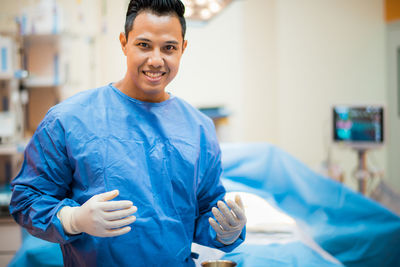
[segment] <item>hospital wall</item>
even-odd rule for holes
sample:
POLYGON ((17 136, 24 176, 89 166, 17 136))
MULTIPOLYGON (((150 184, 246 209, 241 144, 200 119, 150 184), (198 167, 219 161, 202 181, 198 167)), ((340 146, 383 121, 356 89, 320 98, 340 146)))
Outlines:
MULTIPOLYGON (((184 65, 187 72, 183 71, 176 89, 178 94, 195 103, 200 100, 217 99, 233 109, 231 141, 267 141, 278 145, 291 153, 311 167, 317 169, 329 153, 333 162, 341 165, 345 173, 346 182, 355 189, 356 183, 351 174, 357 166, 357 153, 349 148, 331 144, 331 106, 337 104, 387 104, 386 81, 386 69, 385 24, 383 18, 383 2, 379 0, 366 1, 360 0, 317 1, 313 0, 289 1, 253 0, 251 1, 235 1, 224 13, 201 28, 189 28, 197 47, 209 48, 210 42, 216 47, 207 50, 205 57, 204 50, 194 51, 186 55, 184 65), (202 82, 192 82, 196 74, 203 78, 202 82), (184 75, 195 67, 194 75, 189 76, 184 75), (226 31, 231 33, 231 38, 226 37, 226 31), (237 94, 236 100, 231 94, 237 94), (213 76, 217 69, 218 76, 213 76)), ((388 174, 386 148, 370 151, 368 165, 383 170, 388 174)))
MULTIPOLYGON (((385 45, 385 24, 383 18, 383 2, 378 0, 365 1, 361 0, 316 1, 312 0, 302 0, 300 1, 277 1, 278 83, 278 126, 279 145, 289 151, 312 167, 317 167, 330 151, 332 161, 341 165, 345 171, 345 177, 348 183, 355 189, 355 181, 352 176, 352 172, 357 166, 357 157, 355 152, 347 148, 331 144, 331 106, 335 104, 387 104, 386 84, 385 45)), ((387 171, 386 148, 369 152, 369 164, 387 171)))
POLYGON ((388 121, 388 141, 387 146, 388 153, 387 157, 388 163, 388 177, 390 182, 398 189, 400 189, 400 163, 399 165, 400 154, 400 82, 399 78, 400 74, 399 68, 400 64, 400 21, 389 23, 387 30, 387 89, 388 99, 387 112, 389 120, 388 121))

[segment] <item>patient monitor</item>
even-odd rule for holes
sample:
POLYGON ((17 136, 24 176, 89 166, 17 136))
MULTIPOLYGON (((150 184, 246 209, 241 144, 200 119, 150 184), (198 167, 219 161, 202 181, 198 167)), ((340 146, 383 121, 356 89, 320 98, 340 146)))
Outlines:
POLYGON ((333 106, 333 136, 334 142, 342 142, 356 149, 369 149, 383 145, 384 141, 384 108, 381 106, 342 106, 333 106))
POLYGON ((336 143, 342 143, 356 150, 358 154, 358 169, 356 173, 356 177, 358 181, 358 188, 361 193, 365 193, 366 189, 366 181, 369 175, 367 166, 366 165, 366 152, 370 149, 379 147, 383 145, 385 140, 384 136, 385 136, 384 110, 383 106, 373 105, 357 105, 338 105, 333 107, 333 141, 336 143))

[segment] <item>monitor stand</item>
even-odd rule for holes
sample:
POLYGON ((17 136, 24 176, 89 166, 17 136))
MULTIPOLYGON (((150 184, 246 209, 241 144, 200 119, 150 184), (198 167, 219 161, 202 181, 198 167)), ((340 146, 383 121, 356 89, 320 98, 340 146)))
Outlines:
POLYGON ((363 194, 365 195, 366 194, 367 182, 369 175, 370 175, 367 166, 367 156, 366 158, 367 150, 365 149, 356 149, 356 150, 358 154, 358 167, 356 173, 355 171, 355 176, 358 182, 358 191, 363 194))

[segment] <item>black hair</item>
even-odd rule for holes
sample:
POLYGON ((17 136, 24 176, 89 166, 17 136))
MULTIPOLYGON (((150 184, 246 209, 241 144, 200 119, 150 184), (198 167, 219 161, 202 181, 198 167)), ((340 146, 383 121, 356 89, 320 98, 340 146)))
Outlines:
POLYGON ((185 7, 183 3, 179 0, 131 0, 127 9, 125 27, 125 32, 126 38, 128 38, 128 34, 132 29, 135 19, 138 14, 143 11, 149 11, 159 16, 173 14, 177 16, 180 22, 182 30, 182 35, 183 39, 185 38, 186 28, 186 21, 184 17, 185 7))

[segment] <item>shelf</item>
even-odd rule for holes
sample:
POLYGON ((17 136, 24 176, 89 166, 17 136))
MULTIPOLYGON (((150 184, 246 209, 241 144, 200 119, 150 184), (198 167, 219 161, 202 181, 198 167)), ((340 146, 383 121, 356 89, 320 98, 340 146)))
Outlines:
POLYGON ((64 84, 54 82, 54 78, 29 78, 25 80, 24 84, 26 87, 35 88, 43 88, 56 87, 60 87, 64 84))
POLYGON ((10 80, 14 79, 14 76, 12 74, 8 74, 0 73, 0 80, 10 80))
POLYGON ((11 196, 11 190, 8 192, 0 192, 0 206, 8 206, 9 202, 10 204, 11 196))
MULTIPOLYGON (((1 185, 0 188, 0 206, 4 207, 8 207, 8 206, 10 202, 12 193, 10 185, 1 185)), ((1 213, 3 213, 2 211, 1 213)))
POLYGON ((14 70, 13 73, 10 73, 0 72, 0 81, 18 80, 23 79, 27 77, 27 72, 26 70, 16 69, 18 70, 14 70))
POLYGON ((58 34, 31 34, 27 35, 22 35, 24 42, 25 43, 29 45, 31 43, 37 44, 50 43, 58 43, 62 37, 62 35, 58 34))
POLYGON ((74 33, 66 32, 63 32, 55 34, 48 33, 50 34, 30 34, 22 35, 22 37, 24 41, 28 45, 31 43, 38 44, 49 43, 53 44, 57 44, 64 39, 68 39, 66 38, 73 39, 85 38, 91 40, 92 40, 96 37, 95 36, 89 35, 83 35, 74 33))
POLYGON ((26 145, 20 144, 11 144, 9 145, 3 144, 1 145, 0 146, 0 155, 12 155, 21 154, 24 152, 25 146, 26 145))
POLYGON ((225 118, 229 117, 231 113, 230 112, 229 110, 222 106, 216 106, 214 107, 202 107, 198 108, 202 113, 206 115, 212 119, 216 119, 225 118))

